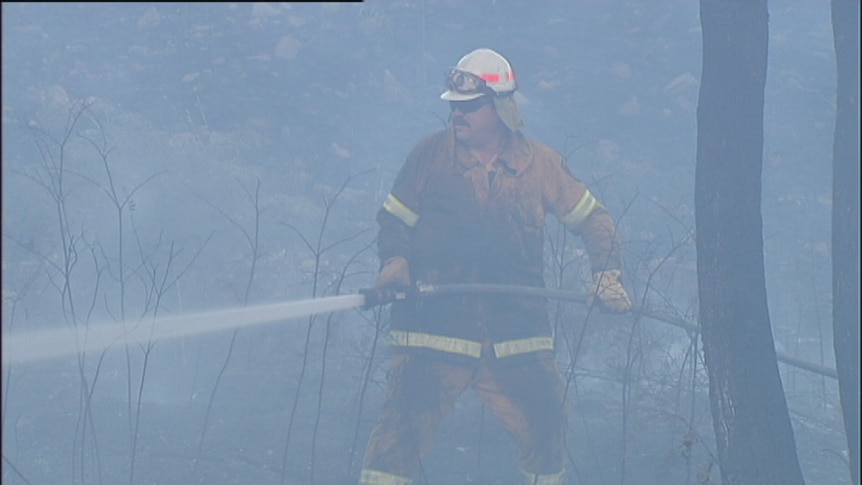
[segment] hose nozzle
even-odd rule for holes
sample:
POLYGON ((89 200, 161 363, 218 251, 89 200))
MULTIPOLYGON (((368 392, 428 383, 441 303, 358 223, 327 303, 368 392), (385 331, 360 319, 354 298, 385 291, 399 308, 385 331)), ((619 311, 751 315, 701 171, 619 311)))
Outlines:
POLYGON ((361 309, 366 310, 374 307, 391 303, 397 301, 405 300, 417 291, 415 288, 408 286, 392 286, 394 287, 372 288, 365 288, 357 290, 366 299, 361 309))

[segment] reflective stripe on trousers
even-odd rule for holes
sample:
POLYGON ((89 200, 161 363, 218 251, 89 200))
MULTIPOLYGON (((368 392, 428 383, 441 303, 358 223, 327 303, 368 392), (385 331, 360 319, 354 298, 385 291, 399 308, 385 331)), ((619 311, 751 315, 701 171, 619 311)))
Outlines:
POLYGON ((522 485, 564 485, 564 472, 558 472, 560 473, 542 475, 531 473, 521 470, 522 478, 522 485))
POLYGON ((363 469, 359 481, 360 485, 410 485, 413 481, 407 478, 375 470, 363 469))

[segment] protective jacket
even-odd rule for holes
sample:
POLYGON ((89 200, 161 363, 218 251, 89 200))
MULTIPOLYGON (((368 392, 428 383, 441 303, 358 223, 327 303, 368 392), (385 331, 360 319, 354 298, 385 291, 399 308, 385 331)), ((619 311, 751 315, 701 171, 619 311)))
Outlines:
MULTIPOLYGON (((568 228, 582 238, 594 272, 620 268, 620 253, 614 223, 607 210, 590 192, 585 184, 571 175, 562 156, 553 149, 518 132, 511 133, 500 155, 490 164, 482 164, 465 146, 457 142, 451 127, 421 140, 409 155, 377 217, 379 225, 378 251, 381 261, 400 255, 408 260, 413 280, 432 284, 455 283, 489 283, 543 287, 543 245, 546 214, 553 214, 568 228)), ((500 358, 552 350, 553 344, 546 302, 537 298, 490 295, 454 295, 448 294, 393 304, 391 330, 395 346, 407 351, 464 358, 479 357, 484 346, 500 358)))

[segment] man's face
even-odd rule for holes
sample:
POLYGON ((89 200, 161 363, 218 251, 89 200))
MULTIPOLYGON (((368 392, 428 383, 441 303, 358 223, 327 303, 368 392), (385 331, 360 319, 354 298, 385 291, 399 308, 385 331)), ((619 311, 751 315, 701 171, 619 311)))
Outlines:
POLYGON ((480 145, 501 133, 504 126, 496 112, 492 98, 486 95, 469 101, 450 101, 450 120, 454 128, 457 139, 468 146, 480 145))

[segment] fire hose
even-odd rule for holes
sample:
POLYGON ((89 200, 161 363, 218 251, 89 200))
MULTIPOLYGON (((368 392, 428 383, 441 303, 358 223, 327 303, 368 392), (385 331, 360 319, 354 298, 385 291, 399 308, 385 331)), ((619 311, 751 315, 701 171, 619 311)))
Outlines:
MULTIPOLYGON (((166 340, 276 322, 357 308, 367 309, 403 300, 450 293, 471 294, 500 294, 533 297, 587 304, 587 297, 573 292, 536 287, 490 284, 449 284, 435 285, 418 283, 410 287, 372 288, 360 289, 357 294, 326 297, 173 316, 126 322, 57 327, 23 332, 12 332, 5 323, 2 338, 2 364, 9 365, 70 356, 87 352, 102 351, 116 345, 145 344, 166 340)), ((667 323, 695 334, 700 332, 699 326, 675 316, 644 308, 634 308, 633 315, 667 323)), ((837 380, 836 370, 777 352, 777 361, 837 380)))
MULTIPOLYGON (((425 284, 420 282, 414 287, 373 289, 363 289, 359 292, 364 295, 366 301, 364 308, 406 299, 412 297, 436 294, 457 293, 504 294, 523 296, 528 296, 587 304, 587 297, 570 291, 524 286, 492 284, 449 284, 437 285, 425 284)), ((642 307, 632 309, 631 314, 670 324, 693 334, 700 334, 700 326, 674 315, 642 307)), ((819 364, 811 363, 776 350, 777 360, 788 365, 831 378, 838 379, 836 370, 819 364)))

